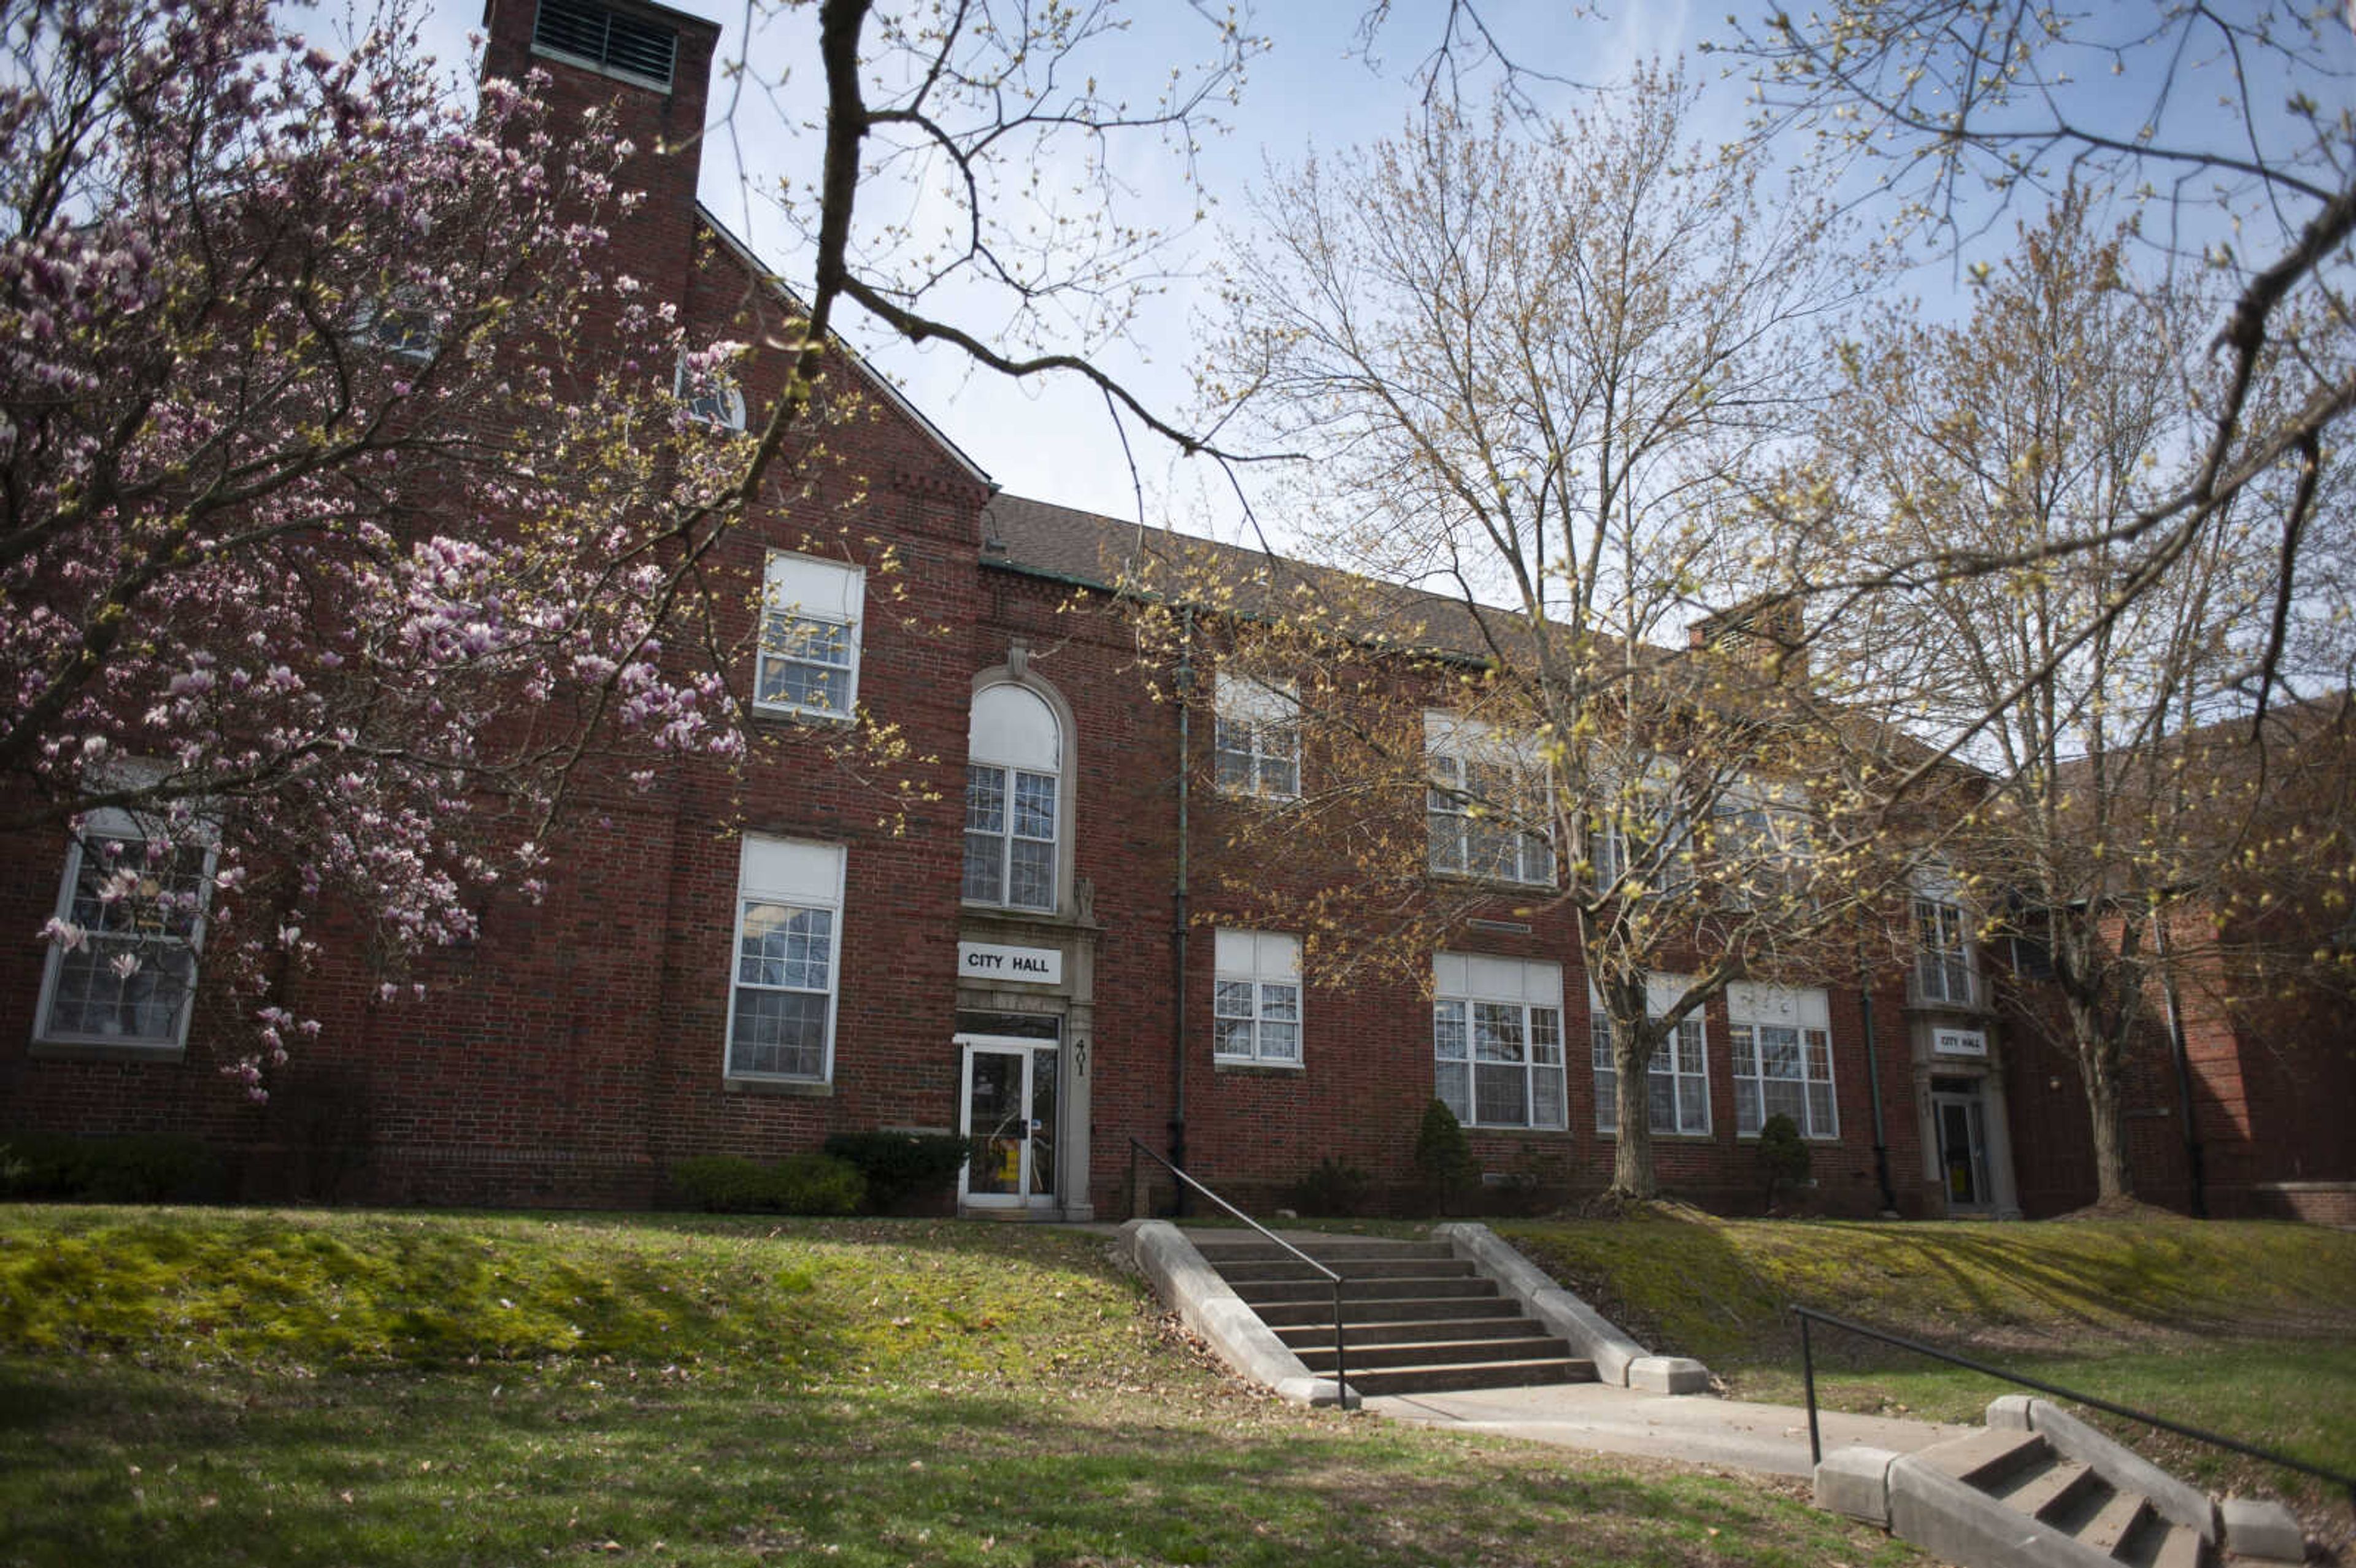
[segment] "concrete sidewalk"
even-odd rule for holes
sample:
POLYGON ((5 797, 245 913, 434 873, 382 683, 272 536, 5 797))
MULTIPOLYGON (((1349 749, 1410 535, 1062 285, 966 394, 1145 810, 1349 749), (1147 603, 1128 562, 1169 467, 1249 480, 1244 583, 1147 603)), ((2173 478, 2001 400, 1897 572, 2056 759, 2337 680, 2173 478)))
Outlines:
MULTIPOLYGON (((1396 1420, 1510 1436, 1593 1451, 1616 1452, 1804 1477, 1811 1475, 1806 1414, 1803 1407, 1750 1403, 1701 1395, 1666 1396, 1592 1382, 1455 1392, 1376 1396, 1365 1400, 1365 1408, 1396 1420)), ((1862 1445, 1907 1454, 1973 1428, 1954 1424, 1819 1411, 1819 1426, 1826 1456, 1843 1447, 1862 1445)))

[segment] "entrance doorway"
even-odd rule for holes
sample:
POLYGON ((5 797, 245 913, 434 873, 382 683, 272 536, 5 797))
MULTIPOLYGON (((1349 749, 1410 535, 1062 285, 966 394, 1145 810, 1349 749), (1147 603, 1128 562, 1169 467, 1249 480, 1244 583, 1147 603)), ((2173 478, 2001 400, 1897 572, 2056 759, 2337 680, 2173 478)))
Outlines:
POLYGON ((1058 1184, 1059 1044, 1055 1041, 1000 1036, 959 1035, 955 1042, 961 1047, 961 1131, 971 1151, 961 1179, 960 1203, 976 1209, 1046 1209, 1055 1207, 1058 1184))
POLYGON ((1995 1200, 1988 1178, 1985 1111, 1980 1083, 1974 1079, 1941 1079, 1933 1081, 1933 1107, 1936 1126, 1940 1164, 1949 1212, 1991 1211, 1995 1200))

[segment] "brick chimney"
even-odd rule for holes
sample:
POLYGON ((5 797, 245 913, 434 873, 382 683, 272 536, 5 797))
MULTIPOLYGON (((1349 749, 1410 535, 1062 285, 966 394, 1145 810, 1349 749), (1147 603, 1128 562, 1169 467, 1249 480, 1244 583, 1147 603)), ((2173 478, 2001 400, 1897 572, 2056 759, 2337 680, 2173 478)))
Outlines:
POLYGON ((1795 684, 1805 683, 1809 671, 1803 608, 1796 601, 1784 599, 1759 602, 1711 613, 1689 626, 1689 646, 1696 651, 1713 650, 1739 659, 1748 667, 1762 673, 1778 672, 1783 679, 1795 684))
POLYGON ((695 252, 697 187, 712 60, 721 30, 715 23, 643 0, 486 0, 483 76, 519 80, 535 68, 549 77, 544 95, 561 147, 565 129, 588 107, 611 105, 618 130, 637 149, 619 175, 625 187, 644 192, 643 201, 626 219, 612 224, 614 264, 639 279, 656 301, 669 300, 684 314, 695 252))

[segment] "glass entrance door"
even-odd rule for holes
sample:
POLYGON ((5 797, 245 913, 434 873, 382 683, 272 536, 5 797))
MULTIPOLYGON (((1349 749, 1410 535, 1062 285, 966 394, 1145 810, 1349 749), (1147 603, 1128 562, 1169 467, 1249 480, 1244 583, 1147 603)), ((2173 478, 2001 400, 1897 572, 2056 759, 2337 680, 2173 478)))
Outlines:
POLYGON ((1992 1201, 1987 1169, 1984 1112, 1978 1087, 1975 1083, 1965 1088, 1934 1092, 1933 1109, 1937 1128, 1941 1165, 1949 1211, 1988 1209, 1992 1201))
POLYGON ((1029 1040, 959 1038, 963 1051, 962 1091, 963 1131, 970 1148, 960 1196, 972 1207, 1009 1209, 1054 1206, 1056 1188, 1057 1048, 1029 1040))

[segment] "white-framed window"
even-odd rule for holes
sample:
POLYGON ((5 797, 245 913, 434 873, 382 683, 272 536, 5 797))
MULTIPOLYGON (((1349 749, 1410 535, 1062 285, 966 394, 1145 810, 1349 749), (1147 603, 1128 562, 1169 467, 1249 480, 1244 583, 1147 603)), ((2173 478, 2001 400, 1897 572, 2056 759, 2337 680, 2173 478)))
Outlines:
POLYGON ((1300 794, 1299 698, 1291 682, 1269 680, 1223 668, 1217 672, 1215 688, 1214 746, 1216 785, 1224 793, 1277 799, 1295 799, 1300 794))
POLYGON ((1063 738, 1057 715, 1043 697, 1023 685, 1000 681, 976 692, 970 714, 961 898, 966 901, 1041 912, 1055 912, 1059 901, 1058 846, 1062 832, 1063 738))
POLYGON ((1302 1061, 1301 954, 1299 937, 1283 933, 1220 929, 1215 932, 1215 987, 1214 1008, 1215 1054, 1219 1060, 1298 1067, 1302 1061))
POLYGON ((1762 893, 1776 898, 1804 890, 1812 848, 1807 829, 1806 794, 1797 785, 1745 779, 1738 779, 1722 790, 1711 806, 1711 854, 1722 895, 1730 907, 1751 908, 1762 893))
POLYGON ((1987 1032, 1979 1029, 1933 1029, 1933 1051, 1937 1055, 1985 1058, 1988 1053, 1987 1032))
POLYGON ((353 317, 353 337, 359 343, 402 360, 421 364, 432 359, 439 346, 439 335, 431 305, 424 290, 412 283, 396 284, 385 297, 364 300, 353 317))
POLYGON ((725 1066, 728 1077, 824 1083, 831 1080, 846 854, 842 847, 747 834, 742 841, 725 1066))
POLYGON ((766 564, 755 700, 755 709, 826 718, 850 718, 856 701, 864 569, 783 551, 771 551, 766 564))
POLYGON ((1442 953, 1435 955, 1434 1045, 1435 1094, 1467 1126, 1567 1128, 1567 1114, 1560 968, 1550 963, 1442 953))
POLYGON ((46 1044, 120 1046, 175 1051, 185 1048, 216 854, 210 834, 183 829, 169 836, 152 834, 133 813, 109 808, 90 815, 68 847, 54 917, 70 933, 48 946, 36 1015, 36 1039, 46 1044))
POLYGON ((1830 1140, 1839 1136, 1830 1043, 1828 997, 1821 988, 1796 989, 1739 982, 1729 987, 1730 1039, 1739 1136, 1756 1136, 1770 1116, 1788 1115, 1804 1138, 1830 1140))
POLYGON ((691 378, 684 351, 675 369, 674 395, 684 404, 687 416, 693 421, 739 432, 746 429, 746 401, 734 378, 724 370, 713 370, 691 378))
MULTIPOLYGON (((1648 1070, 1647 1093, 1649 1130, 1657 1135, 1702 1136, 1710 1132, 1710 1104, 1708 1077, 1706 1021, 1699 1008, 1685 1016, 1655 1050, 1648 1070)), ((1590 1049, 1599 1135, 1617 1134, 1617 1071, 1612 1023, 1600 997, 1590 988, 1590 1049)), ((1687 984, 1683 977, 1655 976, 1648 984, 1648 1006, 1654 1017, 1661 1017, 1687 984)))
POLYGON ((1429 866, 1435 873, 1549 887, 1556 879, 1551 838, 1544 825, 1545 784, 1543 770, 1526 746, 1478 721, 1440 712, 1425 714, 1426 761, 1432 786, 1428 791, 1429 866))
POLYGON ((1967 924, 1963 907, 1941 891, 1918 892, 1913 901, 1917 943, 1916 991, 1921 1001, 1966 1006, 1975 1004, 1974 968, 1967 924))
POLYGON ((1654 757, 1646 763, 1643 783, 1624 790, 1605 781, 1600 807, 1590 822, 1590 848, 1598 888, 1608 890, 1626 879, 1630 885, 1620 890, 1622 896, 1636 896, 1647 891, 1676 891, 1690 884, 1693 875, 1692 828, 1686 807, 1678 803, 1676 766, 1666 758, 1654 757))

